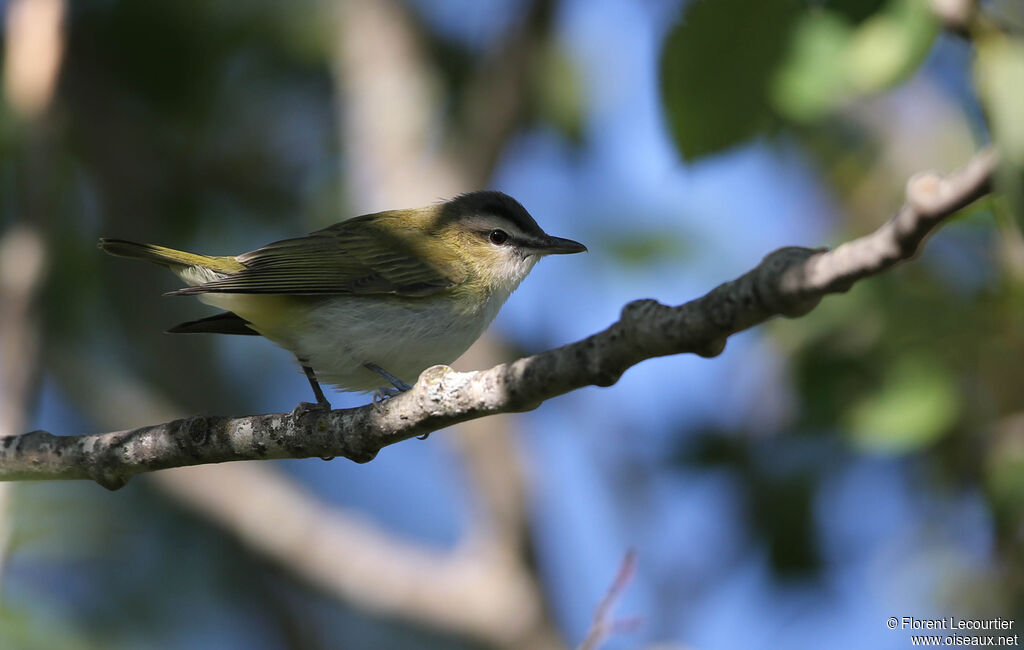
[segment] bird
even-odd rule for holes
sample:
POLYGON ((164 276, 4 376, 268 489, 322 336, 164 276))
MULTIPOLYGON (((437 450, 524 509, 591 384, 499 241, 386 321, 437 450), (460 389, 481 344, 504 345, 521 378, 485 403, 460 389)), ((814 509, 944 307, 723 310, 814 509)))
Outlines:
POLYGON ((223 311, 215 315, 175 325, 167 332, 260 335, 294 354, 312 388, 316 402, 310 407, 331 408, 319 382, 347 392, 372 392, 383 399, 408 389, 426 367, 453 362, 482 334, 511 295, 543 256, 587 252, 583 243, 547 234, 517 200, 493 189, 464 193, 450 200, 418 208, 391 210, 353 217, 301 237, 284 239, 235 256, 210 256, 112 238, 100 238, 99 247, 110 255, 146 261, 167 267, 188 286, 164 295, 194 297, 223 311))

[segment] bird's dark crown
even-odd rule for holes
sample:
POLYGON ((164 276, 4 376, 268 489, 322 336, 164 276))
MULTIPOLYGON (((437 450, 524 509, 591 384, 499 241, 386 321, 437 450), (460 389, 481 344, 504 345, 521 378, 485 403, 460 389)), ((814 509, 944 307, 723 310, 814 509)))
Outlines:
POLYGON ((444 204, 441 211, 441 220, 445 221, 462 217, 468 214, 487 215, 493 215, 506 219, 525 234, 540 235, 545 233, 525 208, 516 200, 510 196, 501 192, 492 190, 482 190, 462 194, 452 199, 444 204))

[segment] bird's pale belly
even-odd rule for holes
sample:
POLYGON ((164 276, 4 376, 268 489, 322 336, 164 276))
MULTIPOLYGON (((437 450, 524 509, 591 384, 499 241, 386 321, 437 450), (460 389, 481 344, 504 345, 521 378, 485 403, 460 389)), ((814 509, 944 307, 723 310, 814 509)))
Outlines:
POLYGON ((504 300, 492 298, 471 312, 460 311, 450 297, 398 298, 340 296, 321 298, 242 294, 207 294, 204 301, 234 312, 251 323, 258 332, 292 352, 305 363, 312 367, 320 380, 346 391, 370 391, 389 385, 385 379, 362 366, 369 361, 406 382, 413 384, 423 370, 433 365, 451 363, 476 340, 493 319, 504 300))

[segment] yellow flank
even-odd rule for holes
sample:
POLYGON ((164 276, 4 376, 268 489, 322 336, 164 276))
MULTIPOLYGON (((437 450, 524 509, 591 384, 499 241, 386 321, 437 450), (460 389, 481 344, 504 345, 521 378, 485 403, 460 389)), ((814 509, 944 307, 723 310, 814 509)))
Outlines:
POLYGON ((307 316, 311 309, 311 301, 303 297, 271 294, 238 294, 211 293, 198 296, 201 302, 232 312, 247 321, 253 330, 287 348, 294 348, 296 331, 305 329, 307 316))

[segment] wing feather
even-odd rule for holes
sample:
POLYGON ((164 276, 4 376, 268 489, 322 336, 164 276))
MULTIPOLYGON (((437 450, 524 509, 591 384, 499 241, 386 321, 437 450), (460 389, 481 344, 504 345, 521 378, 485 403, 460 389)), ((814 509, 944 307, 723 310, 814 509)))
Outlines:
POLYGON ((443 272, 433 265, 424 262, 405 238, 378 225, 378 215, 367 215, 348 220, 306 236, 278 241, 236 257, 244 268, 221 279, 171 292, 173 296, 206 293, 279 294, 304 295, 358 295, 391 294, 405 296, 425 296, 442 291, 454 285, 457 279, 452 272, 443 272))

